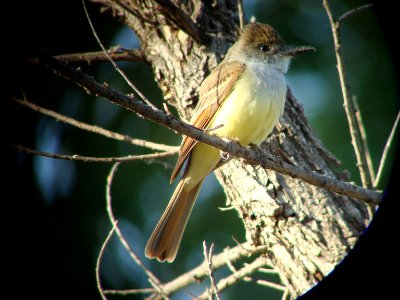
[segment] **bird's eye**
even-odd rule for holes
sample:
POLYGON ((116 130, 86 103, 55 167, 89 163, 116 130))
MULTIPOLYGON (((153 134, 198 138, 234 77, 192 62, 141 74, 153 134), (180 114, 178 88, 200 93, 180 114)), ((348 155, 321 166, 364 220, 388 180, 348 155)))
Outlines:
POLYGON ((259 46, 259 50, 263 51, 264 52, 268 52, 270 50, 270 46, 266 44, 262 44, 260 45, 259 46))

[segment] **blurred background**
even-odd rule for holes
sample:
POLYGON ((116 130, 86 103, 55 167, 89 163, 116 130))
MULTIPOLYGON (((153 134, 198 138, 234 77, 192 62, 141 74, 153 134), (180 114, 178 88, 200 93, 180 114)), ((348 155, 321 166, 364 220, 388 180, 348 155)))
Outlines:
MULTIPOLYGON (((9 277, 15 285, 27 284, 39 289, 44 298, 56 295, 60 299, 98 299, 94 268, 101 246, 111 227, 106 213, 105 183, 112 164, 72 162, 28 155, 7 147, 7 164, 12 165, 5 185, 4 200, 12 206, 6 213, 12 219, 5 224, 8 241, 5 246, 17 259, 11 261, 13 267, 9 277), (13 233, 7 228, 17 228, 13 233)), ((76 53, 99 50, 85 17, 80 1, 52 1, 29 2, 14 8, 24 25, 18 28, 12 23, 2 25, 6 32, 4 38, 13 59, 5 62, 11 96, 22 97, 22 91, 30 101, 82 121, 135 137, 172 145, 179 145, 181 138, 172 132, 136 116, 100 98, 89 96, 75 84, 55 75, 47 67, 22 64, 41 48, 52 54, 76 53)), ((169 185, 170 169, 156 163, 130 162, 120 165, 112 186, 113 208, 120 227, 131 246, 151 270, 163 281, 168 281, 202 262, 202 241, 215 242, 216 252, 235 244, 232 237, 244 242, 244 231, 236 213, 232 210, 222 211, 217 208, 225 206, 225 194, 213 175, 209 176, 202 190, 184 236, 178 256, 173 264, 162 264, 145 259, 143 252, 145 244, 175 188, 169 185)), ((309 122, 328 150, 334 154, 351 174, 351 180, 360 183, 342 100, 330 26, 321 1, 244 0, 244 7, 247 18, 254 16, 257 21, 272 24, 289 45, 313 45, 318 52, 300 57, 292 62, 287 78, 294 95, 303 106, 309 122)), ((358 100, 367 133, 374 166, 377 171, 381 155, 399 109, 398 78, 394 66, 398 59, 388 41, 393 32, 385 26, 383 13, 389 8, 375 7, 346 19, 342 27, 343 49, 351 92, 358 100)), ((146 149, 115 141, 74 128, 14 103, 6 102, 10 111, 5 114, 6 144, 21 145, 47 152, 104 157, 149 153, 146 149)), ((132 261, 119 241, 113 237, 105 252, 101 272, 104 287, 116 289, 141 288, 149 286, 142 272, 132 261)), ((106 48, 117 45, 127 48, 139 48, 138 40, 130 29, 107 15, 100 14, 98 6, 88 3, 88 8, 98 33, 106 48)), ((161 108, 162 96, 154 80, 150 67, 144 63, 119 63, 121 67, 146 96, 161 108)), ((90 66, 83 65, 82 69, 92 75, 100 82, 107 82, 114 88, 127 93, 132 92, 109 63, 95 63, 90 66)), ((226 299, 242 299, 251 293, 253 299, 280 299, 280 292, 249 283, 241 283, 223 293, 226 299)), ((336 16, 368 2, 338 0, 331 3, 336 16)), ((206 279, 204 284, 187 288, 196 295, 209 284, 206 279)), ((189 295, 182 291, 173 299, 187 299, 189 295)), ((173 166, 177 157, 163 160, 173 166)), ((230 273, 218 271, 217 278, 230 273)), ((277 277, 267 277, 271 281, 280 282, 277 277)), ((386 173, 383 187, 390 178, 386 173)))

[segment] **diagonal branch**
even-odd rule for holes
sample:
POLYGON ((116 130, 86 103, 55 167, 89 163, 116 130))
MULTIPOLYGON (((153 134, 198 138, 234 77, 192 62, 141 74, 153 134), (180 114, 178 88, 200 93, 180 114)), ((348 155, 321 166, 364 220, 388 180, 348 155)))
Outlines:
MULTIPOLYGON (((220 293, 217 285, 215 279, 214 273, 212 269, 213 261, 213 257, 214 243, 212 243, 209 250, 207 250, 207 246, 206 241, 203 241, 203 252, 205 259, 207 263, 207 273, 210 279, 211 283, 211 289, 214 290, 215 295, 217 299, 218 300, 220 300, 220 293)), ((210 291, 211 297, 212 299, 212 291, 210 291)))
POLYGON ((112 200, 111 193, 111 186, 115 173, 117 170, 120 163, 115 163, 111 169, 109 174, 107 178, 106 191, 107 212, 110 220, 113 225, 118 236, 121 242, 128 252, 131 257, 135 262, 144 272, 147 276, 150 282, 158 292, 162 293, 159 288, 161 284, 158 279, 143 263, 136 253, 132 249, 122 234, 113 213, 111 201, 112 200))
POLYGON ((135 139, 128 135, 124 135, 119 133, 108 130, 98 126, 88 124, 58 113, 28 101, 25 99, 19 99, 14 97, 13 100, 20 104, 40 113, 51 117, 55 119, 71 125, 83 130, 102 135, 115 140, 127 142, 134 145, 143 147, 155 150, 173 152, 178 153, 180 147, 166 145, 152 142, 140 139, 135 139))
POLYGON ((161 152, 149 154, 137 155, 131 155, 120 157, 92 157, 77 155, 78 154, 72 155, 67 155, 47 152, 35 150, 25 147, 16 144, 15 148, 19 151, 35 155, 58 159, 87 162, 94 162, 98 163, 100 162, 104 163, 119 162, 123 162, 141 160, 152 160, 165 157, 167 157, 177 154, 174 152, 161 152))
POLYGON ((323 0, 323 4, 329 19, 333 35, 337 65, 344 102, 344 106, 349 125, 352 143, 356 155, 357 163, 363 187, 368 188, 372 188, 372 181, 367 168, 366 150, 362 141, 360 129, 357 122, 355 105, 350 96, 350 89, 344 65, 341 40, 340 29, 341 22, 350 15, 361 10, 352 10, 354 12, 343 15, 341 19, 337 20, 334 16, 330 7, 328 0, 323 0))
POLYGON ((115 295, 126 295, 141 294, 145 294, 154 293, 156 289, 152 288, 143 288, 141 289, 133 289, 123 290, 105 289, 103 290, 104 294, 115 295))
POLYGON ((354 104, 355 111, 355 115, 358 127, 360 131, 360 135, 363 146, 365 150, 365 155, 367 166, 368 173, 373 183, 375 180, 375 170, 374 170, 372 158, 369 150, 368 143, 367 134, 361 114, 356 96, 352 96, 352 100, 354 104))
MULTIPOLYGON (((98 62, 109 61, 108 57, 106 55, 103 51, 95 51, 91 52, 77 53, 68 54, 64 54, 55 56, 55 58, 63 62, 74 63, 81 63, 83 62, 89 64, 89 65, 94 62, 98 62)), ((125 49, 118 46, 117 47, 113 47, 108 50, 106 50, 111 59, 115 61, 132 62, 140 62, 145 60, 140 50, 134 49, 125 49)))
POLYGON ((84 88, 88 93, 104 97, 112 102, 121 106, 130 111, 134 112, 140 116, 180 133, 191 137, 197 140, 243 159, 292 177, 301 179, 310 184, 324 188, 330 191, 349 196, 378 206, 382 197, 382 193, 372 190, 366 189, 350 183, 342 181, 332 177, 326 176, 305 168, 296 166, 282 161, 276 161, 260 149, 254 150, 240 146, 235 142, 227 142, 215 136, 212 136, 201 130, 189 124, 183 122, 170 115, 169 115, 158 109, 154 109, 135 99, 111 88, 105 84, 103 85, 96 82, 94 78, 80 71, 60 62, 53 58, 42 56, 41 58, 57 75, 62 76, 76 83, 84 88))
POLYGON ((381 185, 382 178, 383 173, 388 170, 388 157, 390 152, 394 152, 395 145, 394 140, 395 142, 395 137, 398 136, 399 130, 400 112, 398 112, 397 116, 386 144, 381 158, 378 171, 374 185, 375 189, 381 185))
POLYGON ((118 72, 125 81, 140 97, 140 98, 150 106, 155 109, 157 108, 141 93, 141 92, 129 79, 126 75, 118 66, 112 59, 103 45, 93 25, 85 4, 85 0, 82 0, 82 3, 84 11, 90 27, 95 38, 97 42, 101 48, 103 52, 111 63, 116 71, 118 72))
POLYGON ((367 4, 359 7, 357 7, 345 13, 340 17, 339 16, 338 20, 337 20, 339 24, 341 23, 347 18, 351 16, 356 13, 360 12, 364 10, 369 9, 374 5, 372 4, 367 4))
MULTIPOLYGON (((265 252, 268 247, 266 246, 260 246, 256 247, 247 242, 246 243, 240 244, 235 247, 231 249, 226 249, 222 252, 218 254, 213 256, 212 271, 214 271, 223 267, 229 263, 234 263, 244 258, 250 258, 265 252)), ((163 284, 162 289, 165 295, 170 295, 186 286, 200 281, 207 276, 209 270, 207 261, 203 261, 203 263, 198 266, 190 271, 181 275, 178 277, 167 283, 163 284)), ((157 295, 153 295, 155 299, 157 295)))
MULTIPOLYGON (((95 62, 99 62, 110 61, 106 55, 103 51, 94 51, 92 52, 73 53, 57 55, 54 56, 57 60, 68 63, 86 63, 89 65, 95 62)), ((136 49, 127 49, 116 46, 106 50, 109 55, 114 61, 133 62, 138 62, 145 61, 141 51, 136 49)), ((29 63, 34 64, 38 64, 39 60, 35 58, 27 61, 29 63)))
POLYGON ((99 254, 97 258, 96 267, 95 269, 96 273, 96 277, 97 287, 100 294, 103 300, 107 300, 107 298, 105 295, 105 293, 101 283, 100 274, 100 270, 102 258, 106 247, 108 244, 116 228, 117 224, 117 222, 115 222, 113 226, 105 240, 102 246, 99 254))
MULTIPOLYGON (((218 289, 221 291, 235 284, 246 276, 250 275, 256 271, 260 268, 264 267, 267 263, 266 264, 266 259, 261 256, 257 258, 252 262, 246 265, 242 268, 240 269, 236 272, 219 281, 217 285, 218 289)), ((204 300, 208 299, 208 291, 206 291, 197 298, 199 300, 204 300)))
POLYGON ((182 9, 175 5, 172 1, 168 0, 154 0, 159 4, 161 9, 166 17, 170 20, 179 28, 186 32, 190 36, 197 42, 201 44, 207 44, 207 39, 203 32, 197 25, 182 9))

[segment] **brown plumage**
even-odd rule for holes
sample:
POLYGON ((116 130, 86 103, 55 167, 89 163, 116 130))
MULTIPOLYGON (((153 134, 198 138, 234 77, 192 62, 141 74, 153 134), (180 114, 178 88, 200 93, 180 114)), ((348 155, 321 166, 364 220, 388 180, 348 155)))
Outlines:
MULTIPOLYGON (((283 111, 287 88, 284 74, 287 70, 291 56, 311 50, 311 47, 291 48, 286 47, 282 39, 271 26, 257 23, 246 25, 239 39, 229 50, 225 58, 201 84, 197 108, 190 122, 194 126, 201 129, 210 128, 216 128, 211 132, 217 136, 234 139, 246 147, 250 143, 258 145, 263 141, 272 130, 283 111)), ((175 190, 165 211, 161 217, 146 246, 145 253, 148 258, 155 258, 161 261, 171 262, 175 259, 183 233, 201 186, 206 176, 216 168, 220 166, 221 158, 220 151, 184 135, 178 160, 171 176, 171 184, 185 164, 185 168, 182 177, 175 190)))
MULTIPOLYGON (((218 150, 198 142, 190 137, 184 136, 181 146, 179 157, 170 179, 171 184, 178 175, 183 165, 187 161, 184 173, 164 213, 161 217, 147 244, 145 251, 146 256, 150 258, 156 258, 160 261, 165 261, 172 262, 176 256, 183 233, 199 191, 204 180, 207 175, 214 170, 221 158, 218 150), (185 184, 188 177, 192 177, 193 168, 197 170, 201 170, 199 165, 203 162, 198 160, 193 164, 191 159, 194 148, 199 149, 205 148, 213 154, 208 168, 203 168, 200 174, 195 176, 194 183, 185 184)), ((229 95, 232 86, 238 79, 244 68, 244 64, 235 62, 228 69, 225 65, 221 64, 205 79, 200 88, 200 99, 195 113, 190 122, 194 126, 201 129, 206 129, 218 109, 229 95), (215 82, 216 79, 218 82, 217 88, 212 88, 209 82, 215 82)))

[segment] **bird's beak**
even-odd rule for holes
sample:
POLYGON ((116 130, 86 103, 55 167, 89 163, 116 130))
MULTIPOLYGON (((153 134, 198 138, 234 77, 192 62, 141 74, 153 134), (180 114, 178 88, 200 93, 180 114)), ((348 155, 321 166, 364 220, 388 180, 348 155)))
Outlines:
POLYGON ((280 51, 283 56, 295 56, 299 54, 311 51, 315 51, 317 50, 313 47, 309 46, 299 46, 295 47, 289 46, 285 46, 285 48, 284 48, 280 51))

